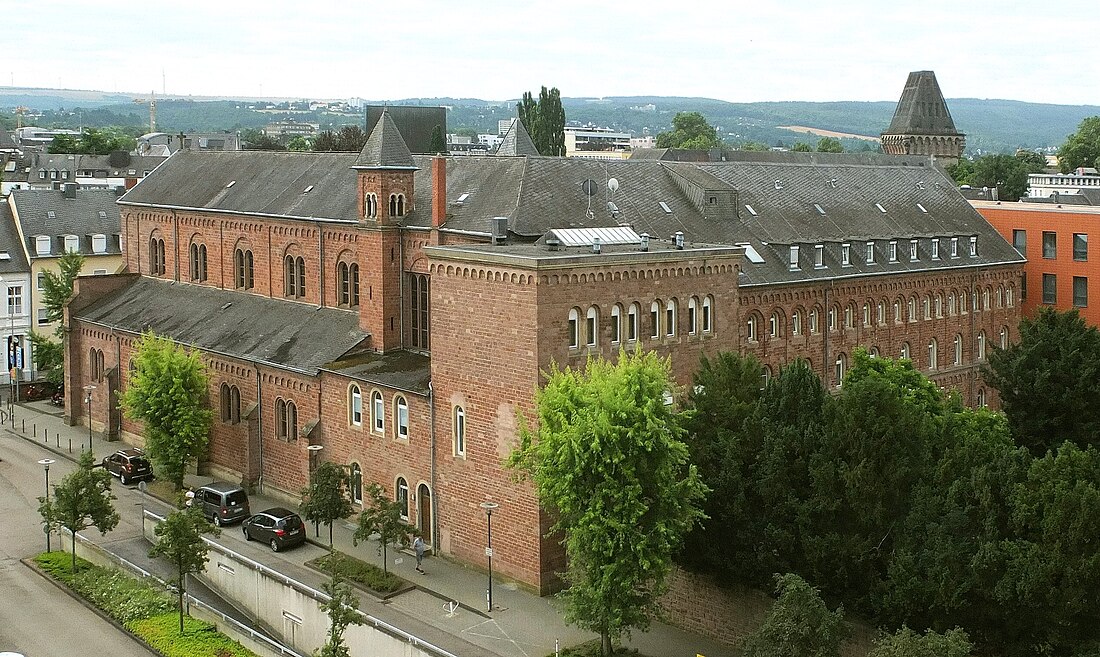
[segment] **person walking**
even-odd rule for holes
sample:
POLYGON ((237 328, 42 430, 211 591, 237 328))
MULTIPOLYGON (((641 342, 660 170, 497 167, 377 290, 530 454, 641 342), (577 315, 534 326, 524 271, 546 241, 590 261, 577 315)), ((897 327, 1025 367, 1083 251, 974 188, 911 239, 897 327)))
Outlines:
POLYGON ((426 547, 424 542, 420 536, 418 536, 414 539, 413 546, 416 558, 416 571, 422 574, 426 574, 422 567, 422 563, 426 547))

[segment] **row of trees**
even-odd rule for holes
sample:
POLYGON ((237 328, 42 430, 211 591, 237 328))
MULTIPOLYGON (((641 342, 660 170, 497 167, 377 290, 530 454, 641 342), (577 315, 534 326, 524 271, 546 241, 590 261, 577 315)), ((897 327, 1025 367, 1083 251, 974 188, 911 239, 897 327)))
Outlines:
POLYGON ((1032 173, 1041 173, 1045 168, 1045 157, 1033 151, 1021 150, 1014 155, 1000 154, 985 155, 974 160, 961 158, 958 163, 947 168, 948 172, 958 184, 979 187, 995 188, 999 190, 999 198, 1003 200, 1014 201, 1027 195, 1028 185, 1028 175, 1032 173))
POLYGON ((542 86, 537 101, 530 92, 525 92, 517 106, 518 117, 528 132, 536 148, 541 155, 554 156, 565 156, 565 140, 564 131, 566 116, 561 100, 561 94, 557 87, 549 88, 542 86))
POLYGON ((79 135, 70 135, 64 134, 55 136, 48 147, 48 153, 106 155, 114 151, 123 151, 128 152, 136 148, 136 139, 132 136, 115 127, 107 127, 100 129, 85 126, 79 135))
MULTIPOLYGON (((839 394, 830 395, 806 363, 793 363, 761 391, 759 362, 733 354, 703 360, 690 395, 688 433, 692 459, 713 491, 703 507, 710 520, 687 536, 682 561, 726 581, 766 588, 776 573, 795 573, 820 587, 826 597, 860 613, 882 628, 929 628, 942 632, 961 625, 983 646, 1004 655, 1082 654, 1100 642, 1100 555, 1093 544, 1100 528, 1100 451, 1065 440, 1087 424, 1045 436, 1045 444, 1020 445, 1013 438, 1035 428, 1014 413, 1038 412, 1039 403, 1006 415, 967 408, 914 369, 910 363, 858 354, 839 394)), ((1024 386, 1030 375, 1022 373, 1036 347, 1031 328, 1023 330, 1020 345, 991 358, 994 369, 1013 361, 997 384, 1024 386)), ((1075 381, 1046 380, 1046 388, 1017 389, 1018 395, 1058 400, 1075 381)), ((1099 402, 1094 384, 1086 394, 1099 402)), ((1040 373, 1058 365, 1040 365, 1040 373)))

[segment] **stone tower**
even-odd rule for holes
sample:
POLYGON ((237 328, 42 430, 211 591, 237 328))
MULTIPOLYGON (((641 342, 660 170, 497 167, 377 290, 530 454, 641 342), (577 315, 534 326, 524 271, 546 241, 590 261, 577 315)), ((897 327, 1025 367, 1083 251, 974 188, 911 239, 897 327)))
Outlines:
POLYGON ((884 152, 890 154, 932 155, 944 165, 955 164, 963 152, 965 145, 965 135, 957 131, 933 71, 917 71, 910 73, 888 129, 881 134, 881 143, 884 152))

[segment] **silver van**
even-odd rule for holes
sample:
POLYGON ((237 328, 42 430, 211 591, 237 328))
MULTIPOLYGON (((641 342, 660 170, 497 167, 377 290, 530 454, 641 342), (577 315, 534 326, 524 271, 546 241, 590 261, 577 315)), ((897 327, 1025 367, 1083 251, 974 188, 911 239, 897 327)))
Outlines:
POLYGON ((250 516, 249 503, 247 493, 240 485, 223 482, 212 482, 194 490, 193 504, 199 505, 205 517, 209 518, 214 525, 219 526, 242 520, 250 516))

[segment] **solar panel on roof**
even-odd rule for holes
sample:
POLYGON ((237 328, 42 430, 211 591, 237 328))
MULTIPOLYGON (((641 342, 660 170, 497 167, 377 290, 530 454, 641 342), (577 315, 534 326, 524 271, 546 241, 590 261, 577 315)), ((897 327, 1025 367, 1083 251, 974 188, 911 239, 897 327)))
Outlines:
POLYGON ((631 244, 638 244, 641 238, 634 230, 628 227, 621 227, 554 229, 550 230, 551 236, 555 237, 565 246, 589 246, 593 244, 593 239, 598 237, 602 245, 631 244))

